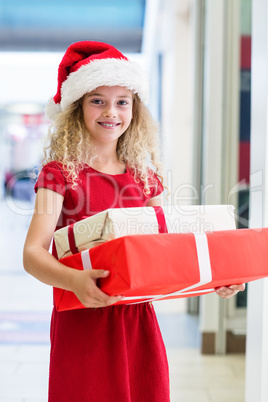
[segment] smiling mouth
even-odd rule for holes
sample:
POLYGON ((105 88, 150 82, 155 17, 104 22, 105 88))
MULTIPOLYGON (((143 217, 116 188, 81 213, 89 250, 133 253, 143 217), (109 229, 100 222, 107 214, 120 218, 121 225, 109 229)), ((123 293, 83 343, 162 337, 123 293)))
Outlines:
POLYGON ((99 125, 110 128, 113 128, 121 124, 119 123, 104 123, 100 122, 97 124, 101 124, 99 125))

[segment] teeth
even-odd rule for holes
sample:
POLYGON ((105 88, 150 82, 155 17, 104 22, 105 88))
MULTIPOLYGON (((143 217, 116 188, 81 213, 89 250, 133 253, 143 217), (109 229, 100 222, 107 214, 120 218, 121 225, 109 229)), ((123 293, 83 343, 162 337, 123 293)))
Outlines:
POLYGON ((113 124, 101 123, 103 126, 110 127, 114 127, 118 124, 113 124))

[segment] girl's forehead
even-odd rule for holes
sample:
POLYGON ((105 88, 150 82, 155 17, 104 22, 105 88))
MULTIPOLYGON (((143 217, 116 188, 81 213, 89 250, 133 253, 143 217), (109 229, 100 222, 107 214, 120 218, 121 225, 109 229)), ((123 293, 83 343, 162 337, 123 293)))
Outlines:
POLYGON ((133 92, 125 87, 119 86, 102 86, 98 87, 86 95, 93 95, 95 94, 105 96, 122 96, 133 97, 133 92))

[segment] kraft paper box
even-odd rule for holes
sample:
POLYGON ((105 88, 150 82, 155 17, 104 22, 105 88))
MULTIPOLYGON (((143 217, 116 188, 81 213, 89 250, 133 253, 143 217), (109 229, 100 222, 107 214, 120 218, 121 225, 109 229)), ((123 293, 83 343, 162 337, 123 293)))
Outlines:
POLYGON ((176 206, 154 207, 145 207, 125 208, 109 209, 90 217, 86 218, 71 225, 58 230, 54 234, 54 240, 57 252, 58 259, 84 250, 117 238, 128 235, 168 233, 185 233, 235 229, 234 207, 230 205, 209 205, 201 206, 176 206))
MULTIPOLYGON (((216 287, 243 283, 263 278, 268 276, 268 229, 257 230, 249 229, 232 230, 194 234, 174 234, 140 235, 128 236, 116 239, 99 246, 62 259, 61 262, 67 266, 77 269, 105 269, 110 271, 109 277, 100 280, 98 284, 102 291, 110 295, 124 295, 125 299, 116 304, 128 304, 153 300, 159 300, 200 295, 214 291, 216 287)), ((54 288, 54 300, 56 308, 60 311, 84 307, 72 292, 54 288)))

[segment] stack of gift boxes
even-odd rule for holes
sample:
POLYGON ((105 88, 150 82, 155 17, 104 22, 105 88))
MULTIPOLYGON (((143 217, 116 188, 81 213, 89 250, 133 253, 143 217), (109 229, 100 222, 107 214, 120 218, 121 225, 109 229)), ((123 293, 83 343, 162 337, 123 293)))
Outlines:
MULTIPOLYGON (((233 206, 228 205, 214 206, 154 207, 111 209, 107 210, 56 231, 54 237, 58 258, 64 265, 74 269, 103 269, 111 271, 109 277, 99 280, 98 285, 107 295, 124 295, 124 299, 117 304, 128 304, 183 297, 196 296, 212 292, 218 287, 247 282, 268 276, 268 229, 236 229, 233 206)), ((72 292, 54 287, 54 301, 58 311, 85 308, 72 292)))

